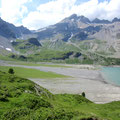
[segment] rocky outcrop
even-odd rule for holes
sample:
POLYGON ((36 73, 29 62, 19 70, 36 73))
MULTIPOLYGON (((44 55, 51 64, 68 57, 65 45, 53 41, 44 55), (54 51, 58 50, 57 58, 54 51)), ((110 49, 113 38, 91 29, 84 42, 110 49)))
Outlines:
POLYGON ((12 24, 9 23, 5 21, 0 18, 0 35, 6 38, 15 38, 13 39, 20 37, 24 34, 31 34, 31 31, 26 28, 23 26, 17 27, 12 24))

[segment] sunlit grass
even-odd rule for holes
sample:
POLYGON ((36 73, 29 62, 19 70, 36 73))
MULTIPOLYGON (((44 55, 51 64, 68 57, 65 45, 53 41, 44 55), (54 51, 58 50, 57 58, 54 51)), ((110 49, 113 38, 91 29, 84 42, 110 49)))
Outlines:
POLYGON ((58 74, 51 72, 44 72, 39 70, 26 68, 18 67, 14 67, 4 66, 0 66, 0 70, 6 72, 8 72, 9 68, 13 68, 15 72, 15 75, 25 78, 45 78, 43 79, 52 78, 61 78, 68 77, 60 74, 58 74))

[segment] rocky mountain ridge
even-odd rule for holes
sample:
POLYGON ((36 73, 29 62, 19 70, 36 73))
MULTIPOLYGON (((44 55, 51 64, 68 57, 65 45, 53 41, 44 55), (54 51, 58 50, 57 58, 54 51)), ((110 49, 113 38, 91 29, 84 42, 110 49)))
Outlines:
POLYGON ((69 17, 68 17, 56 24, 37 31, 36 34, 38 35, 37 39, 44 42, 47 41, 51 41, 53 44, 58 41, 61 40, 67 43, 76 43, 78 47, 80 47, 84 48, 84 50, 95 52, 97 51, 97 52, 112 55, 114 57, 120 57, 119 52, 120 54, 120 19, 116 18, 115 17, 112 21, 104 20, 97 19, 97 18, 92 21, 91 21, 87 18, 83 16, 78 16, 75 14, 74 14, 69 17))
POLYGON ((15 52, 15 51, 11 43, 12 41, 18 38, 21 38, 22 36, 31 34, 32 32, 28 29, 23 26, 16 27, 16 26, 5 21, 0 18, 0 52, 3 50, 7 50, 9 52, 15 52))
MULTIPOLYGON (((16 38, 23 39, 36 38, 45 49, 54 49, 59 48, 60 51, 64 46, 67 51, 67 46, 69 45, 71 45, 83 51, 106 55, 120 58, 120 19, 116 18, 115 18, 111 21, 105 20, 101 20, 97 18, 91 21, 87 17, 83 16, 78 16, 75 14, 72 15, 64 19, 58 23, 54 25, 49 26, 45 28, 44 28, 34 31, 34 33, 22 26, 20 27, 16 27, 13 25, 6 22, 1 19, 0 20, 0 35, 5 38, 7 39, 11 39, 11 38, 15 40, 16 38)), ((70 50, 70 48, 69 46, 69 50, 70 50)))
POLYGON ((4 37, 9 39, 12 38, 16 38, 20 37, 24 34, 31 34, 31 31, 26 28, 23 26, 21 26, 17 27, 12 24, 9 23, 5 21, 0 18, 0 35, 4 37))

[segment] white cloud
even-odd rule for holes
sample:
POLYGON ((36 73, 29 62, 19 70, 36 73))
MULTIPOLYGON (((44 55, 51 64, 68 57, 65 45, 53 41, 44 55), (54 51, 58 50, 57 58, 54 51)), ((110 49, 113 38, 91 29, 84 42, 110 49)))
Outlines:
POLYGON ((100 2, 99 4, 98 0, 90 0, 87 2, 81 3, 80 5, 76 5, 76 0, 55 0, 50 2, 49 2, 45 4, 40 5, 37 9, 36 11, 32 12, 29 13, 27 17, 22 20, 23 24, 31 29, 38 29, 49 25, 54 24, 74 13, 78 14, 79 15, 83 15, 87 17, 92 20, 93 19, 97 18, 104 19, 112 20, 115 17, 120 17, 119 10, 120 12, 120 0, 110 0, 109 2, 106 0, 104 2, 100 2))
POLYGON ((37 9, 37 11, 32 12, 31 11, 25 19, 23 19, 23 24, 28 27, 32 29, 36 29, 47 26, 53 24, 54 24, 58 22, 67 16, 71 15, 71 9, 74 4, 75 4, 76 0, 55 0, 57 1, 52 1, 45 4, 40 5, 37 9))
POLYGON ((23 5, 26 3, 32 1, 30 0, 1 0, 1 15, 2 19, 3 19, 9 22, 16 24, 18 24, 18 22, 22 17, 23 19, 23 15, 28 12, 26 7, 23 5))
POLYGON ((51 25, 56 23, 60 21, 66 17, 70 16, 70 15, 75 13, 79 15, 83 15, 87 17, 92 20, 92 19, 96 18, 112 20, 114 17, 118 17, 119 19, 120 15, 119 13, 120 11, 120 0, 110 0, 108 3, 108 0, 104 0, 103 2, 98 2, 98 0, 88 0, 88 2, 85 2, 78 5, 75 4, 77 0, 53 0, 49 2, 44 4, 40 4, 39 6, 35 11, 29 12, 27 8, 24 4, 33 0, 2 0, 1 17, 5 20, 9 22, 13 23, 17 25, 19 24, 18 20, 22 19, 22 24, 30 29, 37 29, 51 25), (27 13, 27 15, 24 19, 24 14, 27 13))
POLYGON ((77 13, 78 10, 78 15, 84 14, 82 15, 84 15, 90 19, 96 19, 94 18, 105 19, 111 20, 115 17, 120 17, 119 10, 120 12, 120 0, 110 0, 110 2, 106 1, 106 0, 103 2, 99 3, 98 0, 92 0, 88 2, 80 5, 76 7, 78 8, 75 9, 79 9, 75 12, 77 13))

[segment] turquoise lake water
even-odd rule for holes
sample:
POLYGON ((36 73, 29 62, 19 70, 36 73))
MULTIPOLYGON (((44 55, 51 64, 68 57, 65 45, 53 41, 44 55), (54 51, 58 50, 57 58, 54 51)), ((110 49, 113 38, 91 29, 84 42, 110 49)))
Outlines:
POLYGON ((103 67, 101 71, 103 76, 106 81, 116 85, 119 85, 120 87, 120 67, 103 67))

